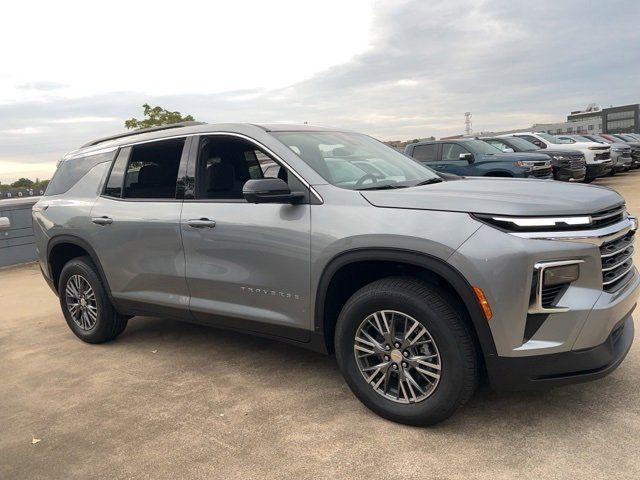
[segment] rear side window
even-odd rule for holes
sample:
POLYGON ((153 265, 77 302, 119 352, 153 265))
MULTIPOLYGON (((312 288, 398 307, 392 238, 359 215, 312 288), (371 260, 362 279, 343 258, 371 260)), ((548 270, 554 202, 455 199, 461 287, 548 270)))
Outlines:
POLYGON ((92 168, 101 163, 112 161, 116 152, 110 152, 101 154, 93 155, 62 161, 56 171, 45 192, 45 196, 56 195, 62 194, 66 192, 91 170, 92 168))
POLYGON ((105 188, 104 195, 119 198, 154 199, 176 199, 176 189, 177 177, 185 140, 177 139, 149 143, 121 149, 114 164, 105 188))
POLYGON ((428 144, 426 145, 418 145, 414 147, 412 156, 416 159, 420 161, 437 161, 436 156, 437 144, 428 144))

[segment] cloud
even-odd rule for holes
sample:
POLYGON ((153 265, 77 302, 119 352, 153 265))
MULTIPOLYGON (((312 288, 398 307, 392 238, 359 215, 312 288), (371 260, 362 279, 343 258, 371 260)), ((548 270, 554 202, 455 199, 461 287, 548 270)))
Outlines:
POLYGON ((21 90, 31 90, 44 91, 46 92, 65 88, 67 85, 61 83, 53 82, 42 81, 38 82, 33 82, 21 84, 17 88, 21 90))
MULTIPOLYGON (((62 154, 94 138, 122 131, 125 118, 141 115, 141 105, 146 102, 193 115, 198 120, 210 122, 306 122, 359 130, 385 140, 457 134, 464 130, 464 112, 472 111, 475 131, 527 127, 533 124, 563 120, 568 112, 595 102, 603 106, 639 103, 640 68, 634 47, 640 41, 640 13, 635 0, 622 0, 585 4, 579 0, 524 2, 508 0, 427 2, 420 0, 384 0, 376 3, 368 49, 346 61, 282 88, 266 89, 260 80, 270 74, 268 69, 255 70, 255 87, 213 94, 150 95, 133 91, 116 91, 81 97, 50 96, 42 100, 0 104, 0 131, 27 129, 38 130, 29 136, 0 134, 0 160, 15 160, 32 164, 55 163, 62 154)), ((207 64, 198 68, 197 73, 233 75, 209 55, 207 64)), ((289 54, 287 48, 260 50, 282 62, 289 54)), ((350 35, 349 30, 335 31, 319 28, 309 35, 350 35)))

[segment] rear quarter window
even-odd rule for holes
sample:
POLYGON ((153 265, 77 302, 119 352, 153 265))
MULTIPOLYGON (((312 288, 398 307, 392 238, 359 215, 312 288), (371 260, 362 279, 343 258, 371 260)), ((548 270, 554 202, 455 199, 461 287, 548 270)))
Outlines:
POLYGON ((46 189, 44 196, 57 195, 65 193, 89 172, 92 168, 101 163, 112 161, 116 152, 110 152, 101 154, 93 155, 62 161, 46 189))

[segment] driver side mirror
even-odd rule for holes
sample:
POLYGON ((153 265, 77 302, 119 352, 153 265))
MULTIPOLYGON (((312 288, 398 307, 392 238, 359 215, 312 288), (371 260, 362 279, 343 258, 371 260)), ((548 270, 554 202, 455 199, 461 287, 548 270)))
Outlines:
POLYGON ((287 203, 292 204, 299 203, 304 197, 304 193, 300 192, 292 192, 286 182, 279 178, 265 178, 249 180, 243 185, 243 197, 250 203, 287 203))
POLYGON ((504 153, 513 153, 515 152, 513 148, 507 147, 505 148, 503 148, 502 151, 504 153))
POLYGON ((469 163, 473 163, 474 159, 473 155, 470 153, 463 153, 459 154, 459 160, 464 160, 468 162, 469 163))

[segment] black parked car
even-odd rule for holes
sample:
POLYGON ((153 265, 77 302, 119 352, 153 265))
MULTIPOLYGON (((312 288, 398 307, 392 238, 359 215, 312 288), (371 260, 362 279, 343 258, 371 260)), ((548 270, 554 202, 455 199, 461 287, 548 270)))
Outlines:
POLYGON ((427 141, 406 145, 405 153, 428 166, 439 172, 448 173, 464 176, 484 176, 553 179, 550 157, 544 154, 530 153, 505 153, 481 140, 475 139, 457 139, 453 140, 427 141))
POLYGON ((544 149, 544 151, 539 147, 523 138, 515 137, 485 137, 480 139, 504 152, 512 151, 515 152, 527 152, 544 153, 550 157, 552 165, 555 180, 568 181, 583 181, 586 175, 586 164, 584 156, 581 152, 575 151, 544 149))

